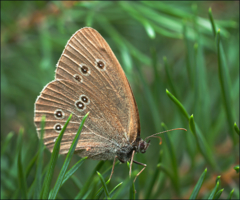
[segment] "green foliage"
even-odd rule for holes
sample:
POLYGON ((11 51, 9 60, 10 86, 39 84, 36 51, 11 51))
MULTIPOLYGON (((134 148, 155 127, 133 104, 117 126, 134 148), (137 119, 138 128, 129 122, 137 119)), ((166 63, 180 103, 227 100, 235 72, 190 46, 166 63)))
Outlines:
MULTIPOLYGON (((42 179, 42 172, 43 158, 43 154, 44 146, 43 142, 44 134, 45 121, 46 117, 44 116, 43 115, 41 122, 41 131, 39 141, 39 150, 37 156, 34 157, 34 158, 36 157, 37 161, 36 178, 35 188, 34 197, 36 199, 40 198, 40 194, 42 185, 41 177, 42 179)), ((32 164, 33 164, 33 162, 29 162, 32 164)))
POLYGON ((215 194, 214 199, 219 199, 221 195, 224 190, 225 189, 222 189, 220 190, 215 194))
MULTIPOLYGON (((55 199, 64 179, 65 179, 66 172, 70 163, 71 159, 73 155, 79 139, 81 131, 83 127, 84 123, 86 119, 89 114, 89 111, 82 120, 81 124, 78 130, 70 148, 63 165, 56 182, 54 187, 49 198, 51 199, 55 199)), ((69 118, 71 118, 72 115, 71 114, 69 118)), ((59 138, 61 134, 62 133, 60 133, 59 138)))
POLYGON ((236 132, 239 136, 240 131, 235 121, 234 126, 235 133, 236 132))
MULTIPOLYGON (((52 199, 56 199, 57 195, 62 184, 80 167, 82 163, 86 158, 83 158, 66 173, 68 167, 76 146, 82 129, 85 121, 89 113, 87 113, 83 119, 78 131, 74 139, 67 155, 65 161, 59 174, 56 182, 51 192, 50 191, 50 185, 52 181, 54 169, 55 169, 56 162, 58 158, 58 152, 59 154, 61 140, 68 124, 72 116, 72 113, 69 117, 58 137, 54 146, 50 161, 48 167, 47 173, 44 180, 43 185, 41 181, 42 175, 42 166, 40 162, 42 162, 42 156, 41 156, 43 149, 43 139, 44 131, 43 133, 44 127, 45 117, 42 118, 41 134, 40 139, 40 146, 38 156, 37 168, 36 172, 37 172, 35 180, 36 180, 35 187, 34 198, 41 199, 45 199, 49 198, 52 199)), ((21 161, 21 141, 20 143, 20 149, 18 159, 19 183, 20 189, 22 192, 22 197, 25 199, 31 195, 27 195, 27 188, 26 177, 24 173, 21 161)), ((22 132, 21 130, 19 138, 23 137, 22 136, 22 132)), ((35 156, 34 159, 35 161, 35 156)))
POLYGON ((25 200, 27 197, 27 186, 26 179, 23 168, 22 159, 22 153, 21 149, 22 151, 21 145, 22 147, 22 138, 23 130, 21 129, 19 133, 19 146, 18 163, 18 173, 19 183, 19 187, 21 191, 22 195, 22 196, 25 200))
POLYGON ((219 187, 219 182, 218 180, 215 186, 208 199, 214 199, 216 195, 217 191, 219 187))
POLYGON ((218 29, 216 37, 217 50, 218 58, 219 77, 221 85, 222 92, 227 119, 229 127, 229 131, 230 135, 231 136, 234 143, 236 143, 235 134, 233 133, 232 126, 233 122, 234 122, 232 113, 231 104, 231 94, 229 90, 230 87, 231 89, 230 82, 229 73, 227 67, 226 60, 223 47, 221 42, 220 33, 220 29, 218 29))
POLYGON ((76 2, 58 1, 13 2, 4 0, 1 4, 1 140, 1 199, 33 198, 82 199, 104 198, 161 199, 182 198, 239 199, 239 123, 239 62, 239 1, 212 2, 132 1, 80 1, 76 2), (135 160, 148 165, 133 185, 133 180, 142 167, 134 164, 131 178, 129 178, 127 165, 116 162, 113 177, 109 179, 113 161, 95 161, 73 155, 82 124, 67 156, 59 156, 59 147, 64 130, 59 135, 52 154, 45 148, 42 142, 43 131, 38 139, 33 121, 34 102, 42 89, 54 76, 55 66, 70 36, 76 31, 85 26, 93 27, 106 39, 122 66, 131 85, 139 110, 141 125, 141 135, 143 139, 152 134, 178 127, 187 128, 188 132, 178 131, 161 134, 162 144, 154 137, 146 154, 135 154, 135 160))
POLYGON ((234 192, 234 189, 232 189, 232 190, 229 194, 227 199, 231 200, 229 199, 231 199, 234 192))
POLYGON ((60 146, 61 140, 68 124, 72 116, 72 114, 70 114, 70 115, 64 126, 56 140, 52 153, 48 168, 48 170, 44 180, 41 192, 41 195, 37 198, 46 199, 47 199, 49 195, 50 190, 50 186, 52 179, 54 171, 55 166, 57 161, 59 152, 60 150, 60 146))
POLYGON ((238 174, 239 172, 239 165, 238 165, 234 167, 235 170, 238 174))
POLYGON ((102 176, 98 171, 97 173, 98 175, 102 184, 105 194, 106 198, 110 198, 109 192, 107 188, 106 184, 103 177, 102 176))
POLYGON ((197 196, 199 192, 201 187, 202 187, 203 182, 204 182, 207 171, 207 167, 201 175, 195 187, 194 188, 194 189, 189 199, 196 199, 197 196))

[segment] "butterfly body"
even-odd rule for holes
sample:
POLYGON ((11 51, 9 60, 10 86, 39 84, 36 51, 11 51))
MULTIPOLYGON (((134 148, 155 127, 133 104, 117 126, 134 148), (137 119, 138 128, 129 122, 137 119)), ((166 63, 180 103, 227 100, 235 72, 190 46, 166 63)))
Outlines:
POLYGON ((77 131, 82 119, 88 111, 90 113, 82 130, 75 152, 82 157, 88 156, 89 158, 99 160, 112 160, 117 156, 121 162, 129 161, 133 151, 140 152, 147 149, 149 144, 140 139, 140 123, 137 105, 134 98, 130 85, 117 59, 108 44, 96 30, 87 27, 79 30, 70 38, 57 64, 55 80, 46 85, 37 99, 35 103, 35 112, 34 121, 39 135, 40 129, 40 124, 42 115, 46 116, 44 140, 44 144, 52 151, 57 137, 68 117, 72 113, 72 118, 62 138, 60 149, 60 154, 66 154, 68 151, 77 131))
POLYGON ((139 138, 137 138, 135 142, 133 144, 129 145, 127 145, 123 147, 117 151, 117 158, 123 163, 131 160, 132 155, 133 151, 138 152, 145 153, 147 149, 148 148, 150 143, 148 141, 148 143, 143 140, 139 138))

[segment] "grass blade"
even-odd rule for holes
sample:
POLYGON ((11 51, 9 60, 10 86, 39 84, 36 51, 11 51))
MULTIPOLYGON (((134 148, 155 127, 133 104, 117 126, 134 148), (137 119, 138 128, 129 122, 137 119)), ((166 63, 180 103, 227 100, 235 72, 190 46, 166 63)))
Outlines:
POLYGON ((164 166, 160 163, 160 164, 157 165, 157 167, 165 173, 170 179, 173 185, 176 192, 178 193, 177 185, 176 185, 174 181, 174 177, 171 173, 169 169, 164 166))
MULTIPOLYGON (((168 135, 168 133, 163 133, 163 136, 166 142, 167 147, 170 154, 170 158, 173 171, 173 176, 174 186, 175 184, 177 194, 180 195, 180 191, 179 178, 178 170, 177 165, 178 167, 177 162, 177 160, 173 145, 172 144, 172 143, 168 135)), ((164 127, 165 130, 168 130, 165 124, 163 122, 162 125, 161 123, 162 127, 164 127)))
POLYGON ((170 69, 166 56, 163 57, 164 65, 165 69, 168 80, 169 85, 172 91, 174 96, 177 98, 178 98, 177 91, 175 88, 175 86, 174 86, 172 77, 170 76, 169 67, 170 69))
POLYGON ((142 82, 142 83, 144 90, 145 96, 147 97, 146 99, 151 110, 153 117, 153 119, 155 127, 156 130, 160 130, 160 128, 161 128, 159 123, 161 120, 161 118, 159 114, 158 109, 155 109, 158 107, 156 103, 149 87, 146 81, 143 76, 143 74, 140 68, 136 67, 136 69, 139 75, 142 82))
POLYGON ((161 79, 159 73, 159 69, 157 53, 156 48, 151 47, 153 48, 150 49, 151 53, 151 63, 152 61, 151 65, 154 71, 153 70, 154 74, 153 90, 154 100, 155 98, 156 102, 160 102, 161 100, 159 96, 159 88, 161 87, 160 84, 161 86, 161 81, 160 81, 161 79))
MULTIPOLYGON (((98 191, 96 195, 95 196, 96 198, 100 198, 101 195, 103 191, 103 185, 98 191)), ((103 174, 104 175, 105 174, 112 169, 113 166, 111 166, 106 170, 105 171, 103 174)), ((115 166, 119 164, 120 163, 119 160, 115 162, 115 166)), ((106 185, 108 185, 110 181, 110 180, 109 178, 106 182, 106 185)))
POLYGON ((126 47, 127 46, 123 46, 120 50, 122 59, 123 61, 123 65, 125 66, 125 70, 127 74, 131 73, 132 71, 132 59, 128 50, 126 47))
POLYGON ((208 199, 214 199, 216 193, 219 187, 219 182, 218 180, 215 186, 208 199))
POLYGON ((214 37, 216 36, 216 28, 215 23, 213 19, 212 12, 211 8, 209 8, 209 13, 208 11, 210 20, 212 27, 212 29, 214 37))
POLYGON ((92 175, 91 175, 85 183, 81 190, 77 195, 75 198, 76 199, 82 199, 85 194, 86 194, 89 189, 89 187, 93 180, 92 179, 94 178, 95 174, 95 172, 100 170, 104 163, 104 161, 100 161, 93 171, 92 175))
POLYGON ((199 73, 197 56, 198 52, 198 45, 196 42, 194 45, 194 68, 193 66, 194 74, 194 101, 196 104, 197 106, 199 103, 199 96, 200 98, 199 91, 199 79, 200 73, 199 73))
MULTIPOLYGON (((86 198, 89 199, 96 199, 95 196, 96 192, 98 187, 99 179, 98 177, 95 177, 94 181, 91 185, 90 190, 91 188, 91 194, 90 192, 86 198)), ((97 199, 99 199, 98 197, 97 199)))
POLYGON ((38 157, 39 153, 39 150, 31 160, 28 165, 26 169, 26 177, 28 177, 28 176, 36 161, 38 157))
POLYGON ((240 132, 240 131, 235 121, 234 126, 235 133, 236 132, 239 136, 240 132))
MULTIPOLYGON (((170 32, 170 35, 173 35, 174 32, 178 38, 180 37, 179 33, 181 29, 181 25, 175 20, 171 20, 171 19, 166 17, 163 15, 159 15, 158 12, 153 9, 151 9, 147 7, 146 6, 139 3, 140 4, 134 4, 134 6, 133 6, 139 14, 140 13, 146 19, 148 19, 156 23, 157 24, 156 27, 163 27, 166 33, 168 29, 172 30, 167 32, 170 32)), ((154 28, 156 29, 155 26, 154 28)), ((170 37, 169 35, 168 37, 170 37)))
MULTIPOLYGON (((152 175, 152 180, 151 180, 145 196, 145 199, 149 199, 151 196, 153 188, 156 182, 160 172, 160 170, 155 170, 153 177, 152 175)), ((162 161, 163 151, 164 150, 161 150, 159 154, 158 166, 162 161)))
MULTIPOLYGON (((99 184, 99 178, 97 177, 93 177, 95 178, 91 181, 91 185, 88 187, 88 191, 87 189, 86 192, 82 198, 83 199, 94 199, 95 192, 97 187, 98 182, 99 184)), ((95 173, 94 174, 95 176, 95 173)))
POLYGON ((216 194, 215 193, 214 199, 219 199, 224 189, 219 190, 216 194))
POLYGON ((138 174, 136 173, 138 172, 134 171, 133 170, 131 178, 127 178, 127 180, 126 180, 122 183, 122 187, 113 195, 112 199, 118 199, 122 198, 120 196, 124 191, 125 193, 127 189, 130 188, 136 175, 138 174))
POLYGON ((186 62, 186 66, 188 78, 189 83, 192 89, 194 84, 194 76, 193 69, 191 67, 192 64, 191 63, 192 60, 191 60, 193 56, 191 55, 192 51, 191 52, 190 48, 191 50, 190 45, 191 47, 190 42, 187 35, 187 29, 186 22, 187 21, 183 20, 183 36, 185 44, 186 50, 186 54, 185 58, 186 62))
POLYGON ((26 177, 23 170, 22 159, 22 147, 21 149, 22 143, 22 139, 23 129, 20 129, 19 136, 20 137, 22 137, 19 140, 19 147, 18 162, 17 161, 18 165, 18 176, 20 189, 22 193, 22 197, 23 199, 27 199, 27 186, 26 177))
MULTIPOLYGON (((28 192, 28 199, 32 199, 34 195, 35 186, 36 180, 37 179, 34 179, 30 187, 29 188, 27 194, 28 192)), ((47 171, 49 166, 49 162, 44 168, 41 175, 41 178, 43 178, 47 171)))
POLYGON ((218 29, 216 37, 217 48, 218 64, 219 78, 222 92, 225 110, 226 112, 226 117, 228 122, 229 128, 229 132, 233 142, 235 145, 237 142, 237 140, 235 140, 235 135, 233 134, 232 125, 234 121, 233 118, 233 116, 231 108, 231 94, 229 88, 231 88, 230 85, 230 81, 228 77, 228 71, 227 69, 225 57, 222 45, 220 39, 220 29, 218 29))
POLYGON ((239 165, 238 165, 234 167, 235 170, 238 174, 239 172, 239 165))
POLYGON ((199 34, 197 34, 198 40, 198 42, 194 44, 194 66, 195 80, 194 85, 195 83, 194 90, 194 96, 193 98, 194 104, 191 105, 192 109, 191 109, 197 118, 195 119, 197 120, 200 127, 201 127, 202 133, 208 133, 211 120, 211 119, 212 118, 205 114, 208 113, 208 112, 210 108, 210 104, 206 103, 211 101, 209 95, 208 87, 206 79, 207 81, 208 79, 206 69, 206 65, 204 57, 204 48, 201 43, 202 40, 199 34), (200 106, 195 106, 197 105, 202 105, 200 106))
POLYGON ((109 192, 106 185, 105 181, 102 175, 97 171, 97 173, 99 177, 103 187, 105 194, 106 198, 110 198, 109 192))
POLYGON ((190 118, 190 116, 184 107, 177 98, 173 95, 166 89, 166 92, 169 97, 177 106, 185 117, 188 119, 190 118))
MULTIPOLYGON (((100 199, 100 198, 103 193, 104 190, 102 185, 101 187, 98 191, 96 195, 95 194, 94 199, 100 199)), ((106 183, 107 185, 107 182, 106 183)))
POLYGON ((202 185, 205 178, 207 171, 207 167, 201 175, 195 187, 194 188, 192 193, 189 199, 196 199, 197 196, 202 185))
MULTIPOLYGON (((78 189, 79 191, 83 186, 83 185, 78 178, 78 176, 77 178, 74 174, 73 176, 72 174, 71 179, 72 180, 74 184, 78 189)), ((66 175, 65 174, 65 176, 66 176, 66 175)))
POLYGON ((22 164, 21 159, 21 152, 19 152, 18 161, 18 174, 20 189, 21 187, 22 197, 23 199, 27 199, 27 187, 26 178, 24 173, 22 164))
POLYGON ((59 135, 57 138, 56 142, 54 146, 50 161, 48 170, 44 180, 43 187, 41 193, 41 198, 43 199, 47 199, 50 191, 50 186, 52 179, 54 171, 55 166, 57 161, 60 148, 60 146, 61 140, 68 124, 72 116, 72 114, 70 114, 70 115, 64 126, 59 135))
POLYGON ((36 199, 40 199, 40 195, 42 183, 41 177, 43 161, 43 152, 44 148, 43 139, 44 133, 45 121, 46 117, 44 116, 42 116, 41 123, 41 132, 39 142, 39 154, 37 162, 36 176, 35 180, 36 179, 35 187, 34 198, 36 199))
POLYGON ((155 31, 154 29, 151 25, 151 24, 148 20, 147 21, 145 17, 141 17, 143 16, 138 14, 140 13, 136 10, 135 10, 133 6, 130 6, 130 4, 125 2, 123 2, 119 3, 119 4, 123 10, 124 10, 133 17, 133 18, 141 23, 145 29, 146 32, 151 39, 154 39, 156 34, 155 35, 155 31))
POLYGON ((133 182, 130 188, 129 196, 130 198, 128 199, 136 199, 135 186, 134 182, 133 182))
MULTIPOLYGON (((129 199, 135 199, 135 185, 133 181, 132 184, 129 188, 129 199)), ((128 170, 130 170, 130 162, 127 162, 128 170)), ((132 172, 134 169, 132 165, 132 167, 132 172)))
POLYGON ((11 137, 12 138, 14 134, 11 132, 8 134, 7 135, 3 143, 2 145, 1 143, 1 157, 3 155, 8 146, 10 141, 11 141, 11 137))
POLYGON ((79 128, 75 137, 72 143, 65 160, 63 165, 59 174, 56 182, 50 197, 50 199, 56 199, 57 195, 62 184, 63 179, 65 178, 65 174, 67 170, 70 163, 71 159, 73 155, 78 141, 80 136, 81 131, 84 125, 85 119, 86 121, 88 114, 89 116, 89 111, 83 118, 79 128))
POLYGON ((215 181, 216 183, 219 182, 220 182, 221 175, 217 176, 217 177, 215 181))
POLYGON ((109 194, 112 195, 117 188, 122 185, 123 182, 120 182, 119 184, 115 186, 109 194))
POLYGON ((233 192, 234 192, 234 189, 232 189, 232 190, 229 194, 227 199, 230 200, 231 200, 233 192))
POLYGON ((154 39, 156 35, 155 31, 153 27, 151 25, 147 20, 143 20, 142 22, 145 29, 148 35, 151 39, 154 39))
POLYGON ((213 159, 213 157, 212 152, 205 139, 201 132, 197 126, 195 128, 195 124, 194 119, 192 114, 189 120, 189 126, 194 136, 195 136, 198 147, 201 153, 212 167, 215 168, 216 168, 216 165, 213 159))
MULTIPOLYGON (((92 192, 93 188, 94 187, 92 187, 88 188, 88 189, 84 195, 82 199, 83 200, 87 199, 91 192, 92 192)), ((95 183, 95 181, 93 182, 95 183)), ((95 185, 96 184, 94 184, 94 185, 95 185)))
MULTIPOLYGON (((113 165, 110 166, 102 173, 103 177, 106 173, 111 172, 111 170, 113 166, 113 165)), ((115 163, 114 167, 115 166, 114 170, 115 168, 116 170, 116 165, 117 167, 119 163, 120 165, 120 161, 118 159, 115 163)), ((109 179, 107 182, 110 181, 109 179)))
POLYGON ((76 163, 71 169, 67 171, 63 179, 62 184, 62 185, 75 173, 87 158, 88 157, 85 157, 83 158, 76 163))

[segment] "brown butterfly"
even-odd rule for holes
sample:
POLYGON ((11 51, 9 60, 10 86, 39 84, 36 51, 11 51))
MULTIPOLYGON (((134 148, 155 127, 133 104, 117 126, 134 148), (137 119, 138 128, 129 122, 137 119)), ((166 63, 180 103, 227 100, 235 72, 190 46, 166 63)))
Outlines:
MULTIPOLYGON (((46 115, 44 143, 51 152, 56 140, 68 117, 72 113, 72 118, 64 134, 61 142, 60 153, 65 154, 67 153, 83 118, 87 112, 91 112, 85 123, 75 150, 81 157, 89 156, 87 158, 98 160, 114 160, 114 164, 116 158, 123 163, 131 160, 130 171, 131 176, 131 171, 132 161, 145 167, 140 171, 136 177, 145 169, 146 165, 133 160, 135 152, 145 153, 150 143, 140 138, 140 123, 138 109, 131 88, 123 70, 117 59, 109 46, 102 36, 97 31, 92 28, 85 27, 77 31, 69 40, 57 64, 55 80, 46 85, 37 99, 35 103, 35 115, 34 120, 39 136, 41 127, 41 119, 42 115, 46 115)), ((110 177, 112 177, 113 169, 110 177)), ((154 137, 155 134, 149 137, 154 137)))

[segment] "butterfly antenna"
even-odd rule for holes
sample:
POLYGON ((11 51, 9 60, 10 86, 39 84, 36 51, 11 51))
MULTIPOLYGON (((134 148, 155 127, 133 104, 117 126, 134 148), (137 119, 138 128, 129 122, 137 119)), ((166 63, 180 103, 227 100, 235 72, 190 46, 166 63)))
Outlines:
POLYGON ((175 128, 177 129, 172 129, 161 132, 153 134, 154 135, 151 135, 144 139, 145 141, 149 138, 152 137, 156 137, 156 135, 161 134, 163 133, 172 131, 177 130, 181 130, 188 131, 186 129, 182 128, 175 128))

